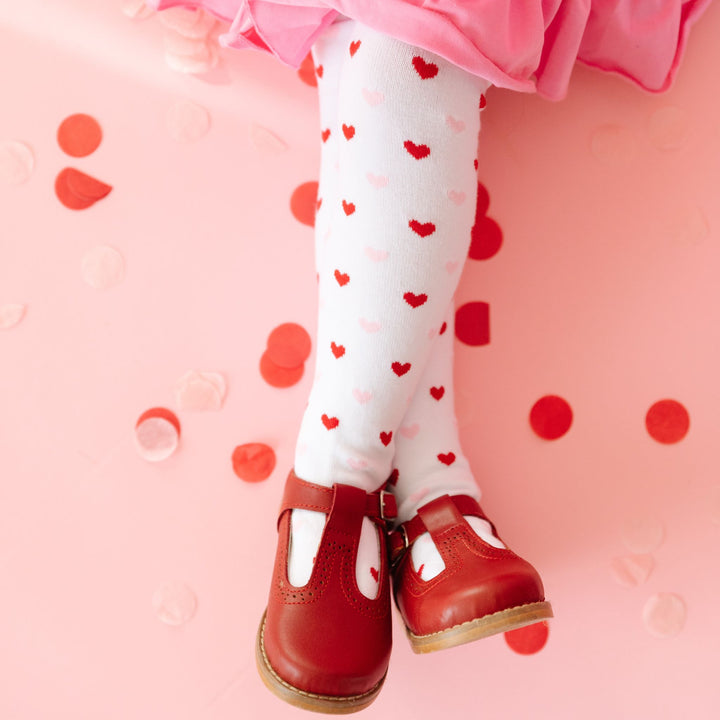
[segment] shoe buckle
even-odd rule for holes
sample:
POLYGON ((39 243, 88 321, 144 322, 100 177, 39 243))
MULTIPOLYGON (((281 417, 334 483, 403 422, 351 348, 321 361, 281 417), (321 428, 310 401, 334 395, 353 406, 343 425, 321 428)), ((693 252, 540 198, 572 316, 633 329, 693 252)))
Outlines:
POLYGON ((407 532, 403 523, 395 530, 401 534, 403 546, 392 550, 392 557, 390 562, 391 570, 395 568, 409 547, 409 542, 407 532))
POLYGON ((382 489, 379 493, 380 518, 387 523, 388 523, 397 517, 397 507, 394 495, 386 490, 382 489), (386 516, 386 498, 389 498, 388 505, 388 513, 386 516))

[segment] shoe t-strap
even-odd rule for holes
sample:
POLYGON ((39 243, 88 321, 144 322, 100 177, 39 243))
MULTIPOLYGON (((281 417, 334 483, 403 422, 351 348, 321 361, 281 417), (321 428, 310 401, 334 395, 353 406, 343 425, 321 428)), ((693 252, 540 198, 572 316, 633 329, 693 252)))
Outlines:
MULTIPOLYGON (((285 511, 292 509, 303 509, 316 511, 328 514, 331 510, 334 499, 334 489, 306 481, 300 478, 291 469, 286 482, 278 519, 278 524, 285 511)), ((393 495, 382 489, 371 493, 366 493, 366 502, 364 515, 375 521, 384 522, 393 520, 397 515, 397 508, 395 499, 393 495)))
MULTIPOLYGON (((420 515, 416 514, 413 518, 400 525, 390 534, 389 541, 391 567, 395 567, 405 553, 413 544, 419 536, 428 531, 425 523, 420 515)), ((452 496, 440 496, 444 498, 449 497, 461 515, 477 516, 490 522, 485 515, 476 499, 466 495, 456 495, 452 496)))

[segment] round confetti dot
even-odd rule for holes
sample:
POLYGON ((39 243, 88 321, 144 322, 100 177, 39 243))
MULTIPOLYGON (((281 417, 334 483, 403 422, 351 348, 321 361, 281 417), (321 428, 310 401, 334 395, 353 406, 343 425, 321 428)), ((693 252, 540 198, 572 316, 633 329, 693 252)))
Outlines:
POLYGON ((210 45, 205 44, 201 51, 192 55, 182 55, 166 51, 165 54, 165 60, 168 67, 176 72, 191 74, 201 74, 206 73, 213 69, 217 64, 219 57, 219 53, 217 48, 214 44, 210 45))
POLYGON ((276 464, 276 456, 274 450, 266 444, 260 443, 248 443, 236 447, 233 452, 232 457, 233 470, 238 477, 247 482, 259 482, 268 478, 272 473, 276 464))
POLYGON ((455 319, 455 336, 462 342, 471 346, 487 345, 490 341, 489 314, 489 307, 488 303, 482 302, 469 302, 459 307, 456 312, 455 319))
POLYGON ((477 189, 477 200, 475 221, 486 214, 488 211, 490 203, 490 198, 488 190, 483 184, 478 182, 477 189))
POLYGON ((617 557, 612 560, 612 570, 615 580, 620 584, 627 587, 634 587, 646 582, 654 567, 654 560, 652 556, 647 554, 640 554, 621 557, 617 557))
POLYGON ((293 191, 290 201, 290 208, 293 216, 302 224, 314 227, 317 201, 318 181, 310 181, 300 185, 293 191))
POLYGON ((686 619, 686 607, 682 598, 674 593, 657 593, 649 598, 645 604, 642 613, 643 622, 648 632, 657 637, 670 637, 678 635, 684 627, 686 619))
POLYGON ((304 364, 298 367, 289 369, 277 365, 270 360, 267 351, 261 356, 260 365, 260 373, 264 380, 271 386, 280 388, 289 387, 296 384, 300 381, 304 373, 304 364))
POLYGON ((74 168, 67 167, 61 170, 55 180, 55 193, 61 203, 70 209, 78 210, 90 207, 98 200, 108 195, 112 187, 74 168))
POLYGON ((7 303, 0 306, 0 329, 8 329, 18 324, 23 318, 25 314, 26 307, 24 304, 12 303, 7 303))
POLYGON ((499 250, 502 244, 503 237, 501 228, 492 218, 486 217, 481 217, 476 220, 471 232, 471 242, 468 255, 472 260, 485 260, 494 256, 499 250))
POLYGON ((605 163, 616 166, 629 164, 634 158, 637 152, 637 142, 634 134, 626 127, 615 125, 603 125, 595 130, 591 136, 590 145, 592 155, 597 159, 605 163))
POLYGON ((664 399, 653 404, 647 412, 645 421, 647 430, 651 437, 662 444, 670 444, 678 442, 684 438, 688 431, 690 422, 689 414, 682 404, 672 399, 664 399))
POLYGON ((27 181, 31 176, 34 169, 34 156, 30 147, 24 143, 19 141, 2 141, 0 144, 0 182, 7 185, 18 185, 27 181))
POLYGON ((268 359, 281 368, 294 369, 302 365, 310 355, 311 349, 311 339, 309 334, 301 325, 294 323, 285 323, 278 326, 270 333, 267 343, 267 353, 268 359))
POLYGON ((571 407, 563 398, 553 395, 548 395, 539 399, 533 406, 530 412, 530 424, 534 432, 543 439, 554 440, 564 435, 570 428, 573 417, 571 407))
POLYGON ((306 84, 312 87, 317 87, 317 81, 315 69, 311 53, 308 53, 297 70, 298 77, 306 84))
POLYGON ((153 462, 164 460, 172 454, 178 446, 180 431, 180 424, 178 419, 172 411, 162 407, 154 407, 142 413, 135 424, 135 441, 137 450, 143 459, 153 462))
POLYGON ((549 634, 549 626, 546 620, 513 630, 504 633, 505 640, 509 647, 515 652, 519 654, 526 655, 534 654, 543 649, 547 642, 549 634))
POLYGON ((102 139, 102 130, 97 120, 88 114, 79 113, 66 117, 61 123, 57 132, 57 140, 60 147, 65 153, 73 157, 84 157, 89 155, 97 149, 102 139))
POLYGON ((175 399, 180 410, 199 410, 204 411, 221 409, 226 390, 225 378, 219 373, 190 370, 183 375, 177 382, 175 388, 175 399))
POLYGON ((82 258, 82 276, 86 283, 97 289, 105 289, 120 283, 124 276, 124 261, 122 255, 115 249, 109 246, 96 246, 88 251, 82 258))
POLYGON ((208 132, 210 125, 210 115, 205 108, 194 102, 187 100, 180 100, 171 105, 166 115, 166 126, 171 137, 178 142, 185 143, 195 142, 201 138, 208 132))
POLYGON ((164 48, 166 52, 181 56, 189 56, 194 58, 207 60, 210 56, 210 51, 208 43, 205 38, 190 38, 169 30, 165 32, 163 39, 164 48))
POLYGON ((621 535, 624 545, 632 552, 638 554, 646 554, 651 553, 658 549, 662 543, 664 538, 664 526, 657 518, 651 517, 636 517, 625 521, 621 529, 621 535))
POLYGON ((668 106, 657 110, 651 115, 648 126, 648 132, 650 140, 658 149, 666 151, 679 149, 684 145, 687 135, 689 124, 689 116, 684 110, 673 106, 668 106))
POLYGON ((186 583, 167 583, 154 592, 152 599, 152 606, 159 620, 168 625, 178 626, 187 622, 194 616, 197 606, 197 599, 193 590, 186 583))

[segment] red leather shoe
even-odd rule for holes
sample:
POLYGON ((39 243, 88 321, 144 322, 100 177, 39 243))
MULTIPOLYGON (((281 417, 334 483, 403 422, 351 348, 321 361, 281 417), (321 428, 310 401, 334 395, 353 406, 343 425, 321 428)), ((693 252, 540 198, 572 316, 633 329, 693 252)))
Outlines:
POLYGON ((534 567, 507 548, 501 549, 489 545, 476 535, 462 515, 473 515, 489 521, 474 498, 463 495, 452 496, 445 495, 422 506, 416 516, 401 525, 391 533, 390 541, 395 602, 404 620, 412 649, 417 653, 426 653, 454 646, 531 624, 553 616, 550 604, 545 601, 542 582, 534 567), (437 576, 424 582, 413 567, 409 549, 417 538, 426 531, 430 534, 445 564, 445 569, 437 576))
POLYGON ((313 711, 329 713, 349 713, 363 709, 375 699, 385 680, 391 649, 391 613, 386 521, 396 516, 395 497, 383 491, 368 493, 352 486, 337 484, 329 488, 302 480, 291 471, 287 480, 278 522, 279 539, 268 605, 259 627, 256 646, 256 659, 261 678, 271 691, 290 704, 313 711), (301 588, 290 585, 286 571, 290 533, 290 510, 301 508, 327 513, 326 522, 309 582, 301 588), (380 548, 379 589, 376 599, 365 598, 356 585, 355 572, 358 544, 364 516, 377 524, 380 548))

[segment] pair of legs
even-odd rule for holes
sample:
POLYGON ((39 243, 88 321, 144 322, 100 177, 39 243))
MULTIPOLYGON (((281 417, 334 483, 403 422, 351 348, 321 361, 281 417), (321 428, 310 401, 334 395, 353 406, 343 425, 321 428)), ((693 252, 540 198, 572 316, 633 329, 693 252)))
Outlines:
MULTIPOLYGON (((371 493, 390 478, 401 522, 412 518, 420 506, 444 494, 481 495, 459 442, 453 396, 454 295, 468 251, 474 219, 477 182, 476 162, 482 100, 490 83, 437 56, 377 32, 347 18, 330 26, 315 44, 312 51, 318 78, 321 130, 321 164, 315 232, 319 298, 315 378, 297 442, 294 471, 301 478, 320 485, 349 484, 371 493)), ((292 511, 288 573, 291 584, 300 587, 307 582, 325 521, 324 513, 297 509, 292 511)), ((362 593, 371 598, 377 594, 378 540, 374 525, 365 518, 355 576, 362 593)), ((413 564, 425 580, 437 575, 445 567, 429 536, 421 538, 412 547, 413 564)), ((493 546, 504 547, 485 520, 468 517, 473 530, 493 546)))

